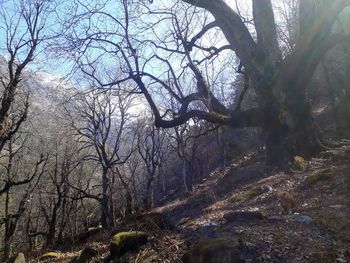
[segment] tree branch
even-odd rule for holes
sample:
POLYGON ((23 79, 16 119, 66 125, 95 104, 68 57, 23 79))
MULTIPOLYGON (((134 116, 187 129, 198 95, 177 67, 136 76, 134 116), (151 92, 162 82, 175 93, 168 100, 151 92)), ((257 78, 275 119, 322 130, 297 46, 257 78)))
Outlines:
POLYGON ((263 64, 265 65, 269 63, 275 63, 281 60, 282 56, 278 43, 276 26, 274 16, 271 0, 253 0, 253 10, 254 24, 257 34, 258 46, 259 50, 261 50, 263 58, 263 64))
POLYGON ((257 45, 255 42, 248 29, 242 20, 240 16, 227 5, 224 0, 181 0, 194 6, 200 7, 205 9, 211 13, 214 17, 217 24, 224 34, 227 40, 236 54, 244 65, 248 72, 259 75, 263 73, 263 66, 258 58, 258 53, 259 54, 257 45))

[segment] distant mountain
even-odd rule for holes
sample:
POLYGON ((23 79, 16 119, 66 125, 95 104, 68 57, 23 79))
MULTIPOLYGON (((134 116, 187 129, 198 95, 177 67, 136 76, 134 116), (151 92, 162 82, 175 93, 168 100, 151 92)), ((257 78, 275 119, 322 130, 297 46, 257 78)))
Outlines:
MULTIPOLYGON (((22 77, 21 88, 19 91, 29 92, 30 96, 29 119, 31 122, 23 126, 31 125, 38 132, 53 125, 57 125, 57 118, 65 119, 62 113, 63 109, 62 104, 79 91, 79 88, 75 87, 71 82, 67 81, 64 77, 47 72, 38 70, 26 69, 22 77)), ((134 95, 136 96, 129 111, 129 112, 135 119, 149 115, 148 105, 143 97, 139 95, 134 95)), ((5 80, 8 75, 7 61, 4 56, 0 56, 0 76, 4 76, 5 80)))
MULTIPOLYGON (((22 124, 21 129, 34 134, 37 139, 46 141, 51 139, 52 132, 58 131, 56 127, 61 125, 64 120, 61 115, 62 111, 60 105, 62 103, 64 96, 69 96, 69 94, 73 94, 74 87, 62 77, 42 71, 26 69, 21 78, 22 80, 15 101, 17 103, 24 97, 20 95, 29 92, 30 104, 28 114, 28 120, 22 124)), ((4 56, 0 56, 0 75, 6 80, 8 77, 7 61, 4 56)), ((0 86, 0 90, 4 89, 0 86)))

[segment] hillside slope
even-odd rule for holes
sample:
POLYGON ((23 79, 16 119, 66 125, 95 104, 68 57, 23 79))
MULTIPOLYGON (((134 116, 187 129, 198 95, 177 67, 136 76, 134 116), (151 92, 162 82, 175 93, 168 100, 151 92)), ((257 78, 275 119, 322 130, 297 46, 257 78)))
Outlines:
MULTIPOLYGON (((75 246, 61 247, 57 258, 48 260, 48 262, 69 262, 80 253, 83 248, 91 247, 97 250, 98 255, 93 258, 91 262, 101 262, 108 256, 110 238, 117 232, 131 230, 145 230, 149 235, 149 242, 136 252, 127 252, 118 262, 182 262, 183 254, 189 251, 201 240, 228 237, 238 237, 242 248, 240 258, 245 262, 350 262, 350 232, 349 225, 350 211, 349 207, 350 195, 350 145, 344 145, 322 153, 308 161, 296 157, 290 172, 274 172, 265 167, 261 156, 257 155, 246 156, 241 159, 233 161, 229 167, 217 169, 211 176, 196 187, 191 195, 176 200, 154 210, 153 214, 164 214, 175 227, 167 230, 161 229, 158 224, 144 224, 136 223, 131 216, 122 223, 112 232, 106 232, 102 230, 86 239, 79 240, 75 246), (295 205, 293 213, 284 212, 277 196, 280 191, 285 191, 293 195, 295 205)), ((211 262, 209 257, 205 262, 211 262)))

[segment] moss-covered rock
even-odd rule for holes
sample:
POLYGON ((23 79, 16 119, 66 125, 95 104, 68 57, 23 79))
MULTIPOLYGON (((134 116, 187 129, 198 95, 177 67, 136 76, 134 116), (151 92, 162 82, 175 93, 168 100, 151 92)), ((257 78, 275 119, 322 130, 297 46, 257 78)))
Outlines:
POLYGON ((228 237, 226 238, 219 238, 203 240, 198 243, 193 249, 184 255, 182 259, 184 263, 240 263, 245 261, 240 258, 240 243, 238 237, 228 237))
POLYGON ((139 248, 141 246, 147 243, 147 239, 148 237, 146 233, 139 231, 131 231, 129 232, 121 232, 115 235, 114 236, 111 242, 110 247, 110 254, 115 257, 119 257, 126 253, 128 251, 135 250, 139 248))
POLYGON ((320 181, 329 180, 333 177, 334 171, 331 170, 333 169, 328 168, 330 169, 326 169, 316 172, 315 172, 307 176, 305 180, 308 184, 314 184, 320 181))
POLYGON ((298 170, 303 171, 306 169, 308 164, 306 160, 300 156, 294 156, 292 160, 291 159, 291 163, 292 167, 298 170))
POLYGON ((40 257, 40 260, 45 260, 58 258, 60 255, 60 253, 52 251, 53 252, 48 252, 44 254, 40 257))

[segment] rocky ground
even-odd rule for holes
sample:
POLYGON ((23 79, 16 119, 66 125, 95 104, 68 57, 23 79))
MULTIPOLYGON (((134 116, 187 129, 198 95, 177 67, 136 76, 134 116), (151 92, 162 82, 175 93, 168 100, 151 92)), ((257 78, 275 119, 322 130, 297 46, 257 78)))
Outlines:
MULTIPOLYGON (((341 263, 350 262, 350 145, 345 145, 321 153, 313 159, 306 161, 301 158, 296 157, 290 165, 290 170, 283 172, 266 168, 261 156, 252 154, 233 161, 229 167, 217 169, 211 176, 196 186, 192 193, 156 209, 151 214, 128 218, 125 223, 121 223, 113 233, 100 230, 79 244, 62 249, 56 256, 46 259, 47 262, 70 262, 81 254, 82 250, 88 247, 94 249, 92 262, 103 262, 109 255, 110 242, 114 234, 123 231, 144 231, 148 236, 148 242, 132 252, 125 253, 120 259, 110 262, 225 262, 336 262, 341 263), (284 211, 277 196, 281 190, 291 194, 294 202, 292 212, 284 211), (223 257, 223 261, 213 261, 218 259, 223 257)), ((30 261, 35 262, 39 261, 39 256, 30 261)))

